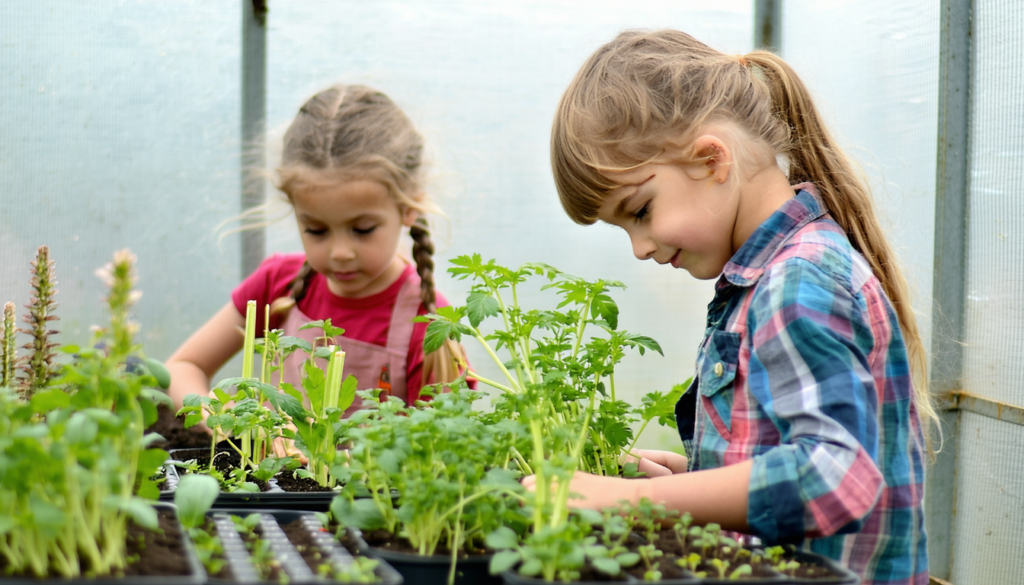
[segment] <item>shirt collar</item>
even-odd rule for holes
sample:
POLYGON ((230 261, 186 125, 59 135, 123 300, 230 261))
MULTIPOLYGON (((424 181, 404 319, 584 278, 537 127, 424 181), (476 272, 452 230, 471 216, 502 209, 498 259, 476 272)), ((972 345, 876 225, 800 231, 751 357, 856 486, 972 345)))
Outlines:
POLYGON ((724 267, 722 276, 715 287, 719 289, 729 283, 737 286, 748 287, 757 282, 770 262, 793 235, 809 223, 827 214, 828 211, 812 183, 801 183, 793 187, 798 193, 786 202, 758 227, 724 267))

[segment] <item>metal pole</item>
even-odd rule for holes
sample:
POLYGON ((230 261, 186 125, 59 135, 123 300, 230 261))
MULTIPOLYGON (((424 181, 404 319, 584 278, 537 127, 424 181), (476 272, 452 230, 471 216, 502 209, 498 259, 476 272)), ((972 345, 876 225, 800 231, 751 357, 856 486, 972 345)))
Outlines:
POLYGON ((778 53, 781 49, 782 35, 782 0, 755 0, 754 48, 768 50, 778 53))
POLYGON ((929 468, 926 479, 925 503, 930 573, 936 577, 949 580, 955 556, 952 531, 956 500, 957 443, 960 419, 953 393, 963 389, 963 359, 964 317, 968 204, 968 182, 971 34, 971 0, 942 0, 940 20, 940 58, 938 104, 937 170, 936 189, 931 360, 930 390, 939 400, 941 424, 944 437, 936 461, 929 468))
MULTIPOLYGON (((265 164, 264 146, 263 142, 266 118, 266 17, 267 9, 265 0, 242 0, 242 75, 241 98, 241 158, 242 212, 263 204, 265 200, 264 182, 257 171, 262 170, 265 164)), ((265 255, 265 229, 261 227, 242 231, 241 270, 244 279, 259 266, 265 255)))

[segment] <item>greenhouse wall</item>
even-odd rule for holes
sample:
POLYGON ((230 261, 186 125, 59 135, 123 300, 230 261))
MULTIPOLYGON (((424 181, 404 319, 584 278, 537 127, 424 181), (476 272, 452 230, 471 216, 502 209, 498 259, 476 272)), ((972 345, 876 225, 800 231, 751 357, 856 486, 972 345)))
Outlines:
MULTIPOLYGON (((248 0, 206 2, 5 0, 0 9, 0 301, 28 302, 29 263, 38 245, 50 245, 59 283, 60 341, 81 343, 101 317, 102 284, 92 273, 118 249, 129 248, 139 257, 142 340, 149 355, 163 360, 228 299, 243 274, 242 237, 231 230, 242 208, 243 151, 254 146, 242 140, 243 60, 242 16, 248 0)), ((265 30, 266 159, 273 168, 281 134, 303 101, 319 89, 337 82, 371 84, 392 96, 426 135, 430 164, 428 191, 445 213, 435 216, 439 289, 454 303, 463 302, 469 286, 444 272, 453 257, 476 252, 510 267, 539 260, 580 276, 622 281, 628 290, 616 293, 622 328, 658 339, 666 355, 630 356, 619 371, 620 395, 633 403, 650 390, 666 390, 690 376, 714 284, 633 258, 625 233, 607 226, 577 227, 561 211, 551 177, 548 142, 555 103, 585 57, 621 29, 671 27, 687 31, 720 50, 740 55, 752 49, 755 1, 593 1, 441 2, 321 0, 272 2, 265 30)), ((1024 405, 1024 196, 1024 67, 1024 5, 1015 0, 973 0, 970 27, 969 130, 964 137, 967 203, 965 249, 962 339, 932 339, 935 283, 938 127, 944 120, 940 96, 943 11, 957 0, 786 0, 778 24, 776 48, 804 78, 842 146, 864 168, 908 277, 928 347, 955 346, 962 361, 955 388, 998 410, 949 412, 945 452, 954 456, 948 505, 948 525, 931 525, 935 541, 951 544, 933 573, 957 585, 1024 582, 1024 477, 1023 429, 1010 415, 1024 405)), ((276 206, 283 219, 266 229, 265 254, 302 250, 288 206, 276 206)), ((650 431, 640 446, 674 448, 674 430, 650 431)), ((491 378, 499 377, 482 349, 468 345, 469 359, 491 378)), ((532 290, 520 299, 525 307, 548 306, 552 296, 532 290)), ((236 375, 239 366, 233 361, 219 375, 236 375)))

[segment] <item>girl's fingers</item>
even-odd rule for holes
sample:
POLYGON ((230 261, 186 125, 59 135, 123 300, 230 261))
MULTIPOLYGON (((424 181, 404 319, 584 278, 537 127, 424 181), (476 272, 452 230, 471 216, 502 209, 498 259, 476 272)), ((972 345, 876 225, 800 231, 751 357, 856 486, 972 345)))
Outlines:
POLYGON ((688 470, 688 459, 680 454, 669 451, 634 449, 632 453, 670 470, 671 474, 684 473, 688 470))
POLYGON ((642 457, 638 463, 638 471, 645 473, 647 477, 655 477, 671 475, 673 474, 672 470, 645 457, 642 457))
POLYGON ((525 476, 521 481, 521 483, 528 491, 534 491, 536 483, 536 475, 525 476))

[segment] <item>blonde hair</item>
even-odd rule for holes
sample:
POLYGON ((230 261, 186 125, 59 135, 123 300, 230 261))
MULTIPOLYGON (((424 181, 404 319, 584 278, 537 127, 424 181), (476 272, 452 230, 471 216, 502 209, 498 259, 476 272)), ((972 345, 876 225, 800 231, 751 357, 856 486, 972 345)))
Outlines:
POLYGON ((556 110, 551 139, 551 156, 555 182, 563 208, 576 223, 591 224, 597 220, 597 211, 610 190, 618 186, 604 174, 609 171, 625 170, 663 159, 678 148, 690 159, 673 162, 696 163, 706 160, 691 151, 699 130, 708 123, 728 122, 788 161, 790 183, 813 182, 831 215, 847 234, 854 248, 865 257, 894 307, 908 349, 917 408, 930 447, 928 423, 938 420, 928 389, 926 353, 910 301, 909 288, 898 259, 886 239, 867 182, 851 159, 840 149, 826 127, 802 81, 784 60, 768 51, 755 51, 739 57, 714 50, 685 33, 673 30, 624 32, 592 54, 571 82, 556 110))
MULTIPOLYGON (((303 105, 285 134, 280 166, 277 170, 277 188, 289 198, 296 190, 315 185, 361 178, 378 181, 385 186, 401 208, 413 208, 421 213, 410 230, 413 246, 413 257, 421 283, 421 298, 429 313, 436 310, 433 255, 434 247, 425 213, 437 210, 422 190, 423 138, 403 111, 385 94, 368 86, 339 84, 318 92, 303 105)), ((424 356, 423 385, 433 376, 438 383, 450 382, 459 376, 458 362, 464 359, 460 346, 451 342, 424 356)), ((274 315, 284 315, 303 297, 314 272, 307 261, 289 287, 289 294, 273 302, 270 309, 274 315)))

